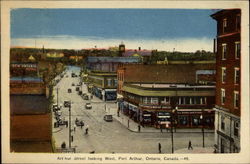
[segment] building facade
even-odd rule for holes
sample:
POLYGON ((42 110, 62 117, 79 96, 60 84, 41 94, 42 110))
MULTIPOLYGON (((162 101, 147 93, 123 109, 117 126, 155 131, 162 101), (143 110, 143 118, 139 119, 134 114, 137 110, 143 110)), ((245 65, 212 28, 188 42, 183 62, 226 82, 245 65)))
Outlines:
POLYGON ((88 72, 88 74, 85 80, 87 83, 88 88, 89 92, 90 92, 101 99, 105 101, 116 100, 117 96, 117 68, 122 65, 128 63, 140 63, 140 58, 136 57, 87 57, 86 61, 86 65, 88 72))
POLYGON ((118 104, 118 109, 122 112, 141 124, 146 125, 154 126, 158 128, 163 127, 169 127, 170 122, 174 119, 176 127, 184 127, 191 128, 204 126, 208 128, 214 128, 214 111, 212 110, 214 106, 215 92, 214 75, 215 77, 215 64, 196 65, 192 64, 158 65, 142 65, 130 64, 119 68, 117 72, 118 74, 118 97, 122 97, 118 104), (201 115, 203 119, 200 119, 201 115))
POLYGON ((171 120, 175 125, 175 127, 188 128, 200 127, 213 128, 214 122, 214 112, 212 109, 214 104, 215 86, 201 85, 173 84, 165 84, 125 83, 123 89, 123 101, 119 103, 119 107, 120 111, 127 115, 132 119, 137 122, 143 125, 147 125, 152 126, 159 128, 167 128, 171 126, 171 120), (201 114, 203 119, 201 119, 201 114))
POLYGON ((217 21, 217 41, 216 45, 217 49, 216 62, 216 92, 215 119, 215 139, 216 151, 220 153, 236 153, 240 151, 240 117, 241 113, 240 102, 240 84, 241 70, 240 66, 241 50, 241 27, 240 29, 241 22, 241 9, 228 9, 226 10, 221 10, 210 16, 217 21))

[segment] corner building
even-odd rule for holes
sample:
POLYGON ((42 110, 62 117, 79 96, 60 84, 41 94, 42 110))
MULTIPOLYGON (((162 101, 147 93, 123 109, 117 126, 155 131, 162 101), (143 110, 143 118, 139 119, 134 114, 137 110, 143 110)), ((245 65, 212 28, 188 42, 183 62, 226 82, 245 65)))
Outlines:
POLYGON ((241 52, 241 27, 240 29, 241 21, 241 9, 229 9, 225 10, 221 10, 210 16, 217 21, 217 37, 215 46, 217 50, 216 54, 216 104, 214 109, 215 111, 215 144, 216 152, 221 153, 238 153, 240 150, 240 117, 241 113, 240 102, 240 86, 240 74, 241 70, 240 66, 241 52))

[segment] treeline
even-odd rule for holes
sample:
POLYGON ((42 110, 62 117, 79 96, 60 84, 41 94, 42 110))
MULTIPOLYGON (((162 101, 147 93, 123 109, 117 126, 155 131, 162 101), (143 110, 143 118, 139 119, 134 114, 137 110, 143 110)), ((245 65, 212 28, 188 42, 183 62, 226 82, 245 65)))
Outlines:
POLYGON ((195 52, 175 52, 159 51, 155 50, 151 52, 153 53, 152 54, 151 59, 150 59, 152 63, 156 63, 158 61, 162 61, 166 60, 171 61, 180 61, 178 60, 185 61, 196 61, 211 60, 215 60, 215 54, 209 51, 205 51, 203 50, 201 51, 199 50, 195 52))
MULTIPOLYGON (((58 62, 58 61, 61 62, 65 64, 81 64, 86 57, 89 56, 118 56, 118 51, 114 51, 103 49, 84 49, 80 50, 66 49, 45 49, 39 48, 41 49, 35 48, 11 48, 10 51, 10 60, 13 61, 26 61, 29 57, 31 54, 37 61, 46 60, 58 62), (65 54, 63 58, 46 58, 46 53, 61 53, 65 54), (81 56, 81 59, 75 61, 69 58, 73 56, 81 56)), ((194 61, 211 60, 215 60, 215 54, 211 52, 202 50, 203 51, 189 52, 175 52, 161 51, 153 50, 152 53, 151 57, 147 59, 151 63, 157 63, 157 61, 162 61, 166 60, 171 61, 181 60, 186 61, 194 61)))

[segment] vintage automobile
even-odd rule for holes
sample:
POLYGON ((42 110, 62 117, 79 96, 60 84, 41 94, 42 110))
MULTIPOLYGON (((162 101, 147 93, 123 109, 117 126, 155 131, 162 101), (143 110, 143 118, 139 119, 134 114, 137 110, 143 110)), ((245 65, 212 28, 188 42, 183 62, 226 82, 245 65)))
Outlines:
POLYGON ((53 104, 55 105, 52 105, 53 112, 59 111, 60 109, 60 108, 57 104, 53 104))
POLYGON ((54 127, 58 127, 64 125, 68 126, 66 125, 68 125, 68 121, 64 120, 60 120, 62 119, 58 120, 55 122, 54 123, 54 127))
POLYGON ((77 126, 84 126, 84 122, 81 120, 75 120, 76 127, 77 126))
POLYGON ((79 91, 78 94, 81 95, 82 95, 82 91, 79 91))
POLYGON ((112 115, 105 115, 104 118, 104 120, 108 122, 112 122, 113 120, 113 119, 112 115))
POLYGON ((76 87, 76 91, 79 91, 81 89, 78 87, 76 87))
POLYGON ((68 89, 68 93, 72 93, 72 90, 70 89, 68 89))
POLYGON ((85 105, 85 109, 92 109, 92 107, 91 103, 86 103, 85 105))
POLYGON ((75 86, 74 82, 73 84, 72 82, 72 86, 75 86))
POLYGON ((89 100, 89 96, 88 95, 84 95, 83 98, 85 100, 89 100))

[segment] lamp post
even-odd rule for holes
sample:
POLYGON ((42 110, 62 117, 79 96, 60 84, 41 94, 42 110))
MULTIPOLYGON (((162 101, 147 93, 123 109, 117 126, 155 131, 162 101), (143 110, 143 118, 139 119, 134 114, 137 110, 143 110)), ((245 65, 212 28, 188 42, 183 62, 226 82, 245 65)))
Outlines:
POLYGON ((57 107, 59 105, 58 100, 59 102, 58 97, 58 92, 59 88, 56 88, 57 92, 57 107))
POLYGON ((204 131, 203 118, 203 111, 202 114, 200 116, 201 123, 202 125, 202 129, 203 143, 203 149, 205 147, 204 138, 204 131))
POLYGON ((172 110, 171 117, 171 135, 172 149, 172 155, 174 152, 174 144, 173 135, 173 131, 174 121, 175 121, 173 117, 174 117, 174 115, 175 111, 179 108, 177 106, 176 108, 172 110))

